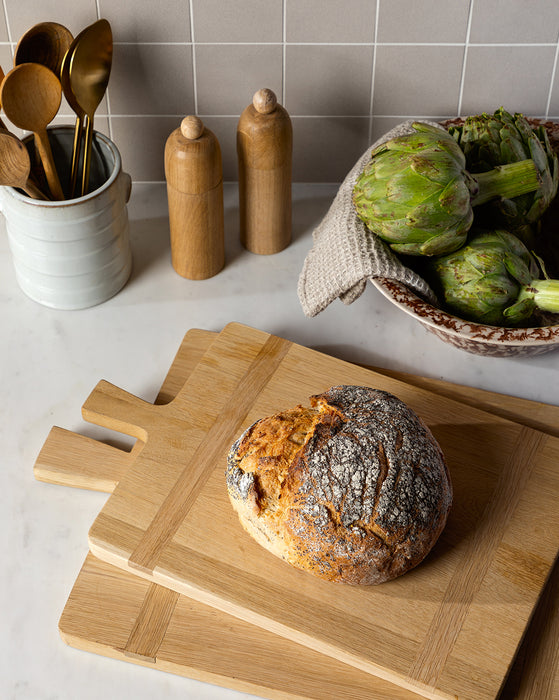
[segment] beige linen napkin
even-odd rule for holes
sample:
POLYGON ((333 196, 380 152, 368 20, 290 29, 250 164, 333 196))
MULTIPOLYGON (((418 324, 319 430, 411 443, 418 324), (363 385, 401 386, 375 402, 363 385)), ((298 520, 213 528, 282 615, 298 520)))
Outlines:
MULTIPOLYGON (((375 142, 359 159, 344 180, 328 212, 313 233, 313 246, 307 255, 298 281, 298 293, 300 302, 305 315, 313 317, 323 310, 338 297, 345 304, 351 304, 364 292, 368 278, 385 277, 400 281, 416 293, 431 302, 435 302, 435 296, 425 281, 413 271, 404 265, 385 243, 377 236, 371 233, 356 215, 352 199, 353 186, 369 159, 371 150, 390 139, 414 131, 411 127, 413 121, 407 121, 398 125, 375 142)), ((426 121, 435 126, 441 125, 426 121)))

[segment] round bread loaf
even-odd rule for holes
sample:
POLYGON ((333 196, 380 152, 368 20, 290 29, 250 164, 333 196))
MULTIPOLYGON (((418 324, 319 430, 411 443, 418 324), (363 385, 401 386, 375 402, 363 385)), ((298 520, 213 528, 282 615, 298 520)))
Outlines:
POLYGON ((445 525, 452 500, 452 486, 441 449, 428 428, 409 406, 390 393, 361 386, 335 386, 324 393, 310 398, 310 408, 300 406, 258 421, 248 428, 233 445, 228 456, 226 478, 229 497, 244 529, 265 548, 294 566, 327 580, 352 584, 378 584, 400 576, 421 562, 436 542, 445 525))

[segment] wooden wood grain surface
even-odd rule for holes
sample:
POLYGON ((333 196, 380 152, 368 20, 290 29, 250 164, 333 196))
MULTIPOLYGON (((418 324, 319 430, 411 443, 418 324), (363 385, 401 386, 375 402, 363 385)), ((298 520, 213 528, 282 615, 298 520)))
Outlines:
POLYGON ((181 277, 197 280, 206 279, 220 272, 225 263, 224 214, 221 147, 213 131, 206 128, 198 117, 191 115, 184 118, 180 126, 171 133, 166 141, 164 163, 167 188, 172 266, 181 277))
POLYGON ((89 532, 92 551, 109 563, 126 568, 271 631, 429 697, 495 698, 557 553, 559 526, 555 506, 558 484, 553 466, 559 454, 556 439, 387 377, 348 364, 233 323, 218 336, 172 403, 155 408, 102 382, 84 405, 84 416, 97 423, 138 436, 146 443, 89 532), (409 574, 381 587, 337 587, 300 572, 269 555, 241 531, 225 494, 223 465, 230 438, 259 417, 306 400, 307 396, 337 383, 371 384, 394 392, 413 407, 431 427, 447 456, 455 489, 455 504, 444 535, 426 562, 409 574), (212 455, 220 455, 210 474, 194 458, 200 445, 209 444, 207 433, 213 434, 212 455), (176 523, 171 538, 160 529, 167 516, 176 523), (184 470, 194 470, 191 481, 184 476, 184 470), (253 369, 260 380, 252 382, 253 369), (179 484, 181 496, 173 494, 179 484))
MULTIPOLYGON (((158 614, 146 616, 147 601, 159 587, 98 560, 90 555, 84 564, 60 620, 60 631, 66 642, 80 648, 189 676, 270 697, 323 698, 328 687, 340 698, 411 698, 416 696, 396 686, 391 686, 357 670, 331 662, 320 666, 323 660, 311 651, 251 626, 203 606, 183 596, 178 596, 177 604, 163 605, 162 618, 167 621, 169 608, 186 623, 175 627, 176 634, 154 652, 153 640, 148 654, 137 641, 139 628, 147 639, 160 639, 161 629, 158 614), (241 639, 254 640, 254 647, 243 644, 243 651, 251 664, 238 664, 230 657, 241 639), (281 657, 288 661, 288 674, 273 660, 281 657), (193 614, 200 627, 193 630, 191 620, 193 614), (234 644, 228 643, 228 631, 234 636, 234 644), (129 641, 136 639, 133 654, 129 641), (219 647, 222 653, 214 654, 211 650, 219 647), (145 620, 158 629, 151 631, 145 620), (311 673, 321 667, 320 674, 311 673)), ((559 571, 556 566, 501 697, 505 700, 536 698, 550 700, 557 697, 558 638, 556 632, 559 616, 559 571)), ((53 428, 35 465, 35 477, 49 482, 110 491, 128 467, 129 454, 111 447, 113 472, 102 460, 96 463, 103 476, 95 482, 95 468, 88 470, 89 461, 100 443, 83 437, 78 444, 85 452, 74 449, 74 433, 53 428)), ((559 408, 429 379, 399 374, 401 378, 480 406, 491 407, 509 417, 532 422, 536 415, 539 426, 551 432, 557 429, 559 408)), ((155 403, 167 403, 175 396, 214 337, 211 332, 192 330, 186 334, 155 403)))

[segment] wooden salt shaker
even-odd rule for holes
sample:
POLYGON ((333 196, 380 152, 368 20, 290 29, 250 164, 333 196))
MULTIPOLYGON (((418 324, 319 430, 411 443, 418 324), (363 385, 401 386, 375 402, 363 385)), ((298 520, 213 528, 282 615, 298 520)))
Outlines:
POLYGON ((165 171, 168 198, 172 265, 178 274, 189 279, 198 280, 212 277, 222 269, 225 263, 224 244, 224 216, 221 148, 216 137, 197 116, 187 116, 182 120, 181 125, 170 134, 165 145, 165 171))
POLYGON ((237 145, 239 176, 240 222, 241 242, 251 252, 264 255, 277 253, 289 245, 291 238, 292 214, 291 205, 292 155, 292 124, 287 111, 279 104, 273 90, 263 89, 255 93, 252 103, 241 114, 237 129, 237 145))

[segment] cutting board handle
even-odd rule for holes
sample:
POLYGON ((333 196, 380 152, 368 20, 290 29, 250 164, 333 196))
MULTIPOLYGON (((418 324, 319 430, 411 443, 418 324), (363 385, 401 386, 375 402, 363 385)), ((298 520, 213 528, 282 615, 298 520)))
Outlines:
POLYGON ((137 450, 141 449, 142 443, 136 443, 133 449, 129 452, 88 437, 54 426, 51 430, 37 458, 33 468, 35 478, 40 481, 111 493, 127 470, 131 467, 136 456, 137 450))
POLYGON ((156 407, 151 404, 102 379, 93 390, 82 406, 82 416, 86 421, 136 438, 147 443, 149 426, 153 424, 154 411, 165 407, 156 407))

